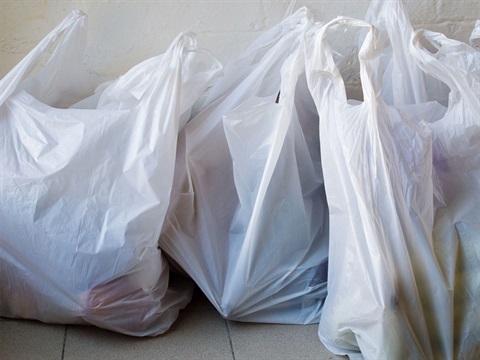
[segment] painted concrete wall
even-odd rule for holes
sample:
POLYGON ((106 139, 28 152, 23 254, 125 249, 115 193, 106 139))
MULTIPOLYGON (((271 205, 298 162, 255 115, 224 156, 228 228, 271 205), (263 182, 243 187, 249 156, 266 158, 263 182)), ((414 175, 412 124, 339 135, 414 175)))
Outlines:
MULTIPOLYGON (((281 20, 290 2, 286 1, 251 0, 247 1, 225 0, 159 0, 155 1, 137 0, 104 0, 64 1, 44 0, 17 1, 0 0, 0 77, 2 77, 26 55, 31 48, 74 9, 81 9, 89 15, 89 45, 85 60, 86 67, 90 71, 109 78, 118 76, 140 61, 163 52, 169 43, 179 32, 189 30, 197 33, 200 45, 209 49, 224 63, 236 55, 261 33, 281 20)), ((444 32, 449 37, 467 41, 476 19, 480 18, 480 0, 418 0, 405 2, 413 26, 444 32)), ((311 9, 318 20, 326 21, 338 15, 345 15, 363 19, 370 1, 338 0, 320 0, 316 1, 297 1, 295 9, 305 5, 311 9)))

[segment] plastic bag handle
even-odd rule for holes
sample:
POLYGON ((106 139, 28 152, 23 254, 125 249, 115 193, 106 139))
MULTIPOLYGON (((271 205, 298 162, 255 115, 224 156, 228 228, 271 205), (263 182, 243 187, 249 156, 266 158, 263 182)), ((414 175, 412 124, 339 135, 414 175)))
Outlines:
POLYGON ((293 33, 291 32, 303 31, 302 29, 309 25, 313 20, 311 17, 310 11, 306 7, 302 7, 291 15, 285 18, 278 24, 264 33, 248 46, 243 53, 243 56, 248 56, 248 54, 255 53, 260 49, 261 49, 279 41, 286 35, 293 33))
POLYGON ((364 27, 368 29, 367 35, 358 53, 360 65, 360 76, 362 84, 363 95, 365 100, 373 100, 376 96, 376 90, 377 86, 373 83, 374 75, 376 69, 373 69, 370 60, 377 57, 383 47, 377 46, 378 40, 378 31, 373 25, 361 20, 341 16, 334 19, 324 25, 318 30, 315 41, 317 44, 321 44, 321 58, 323 63, 318 67, 318 62, 314 63, 312 70, 319 72, 327 71, 333 75, 332 80, 338 90, 337 94, 340 96, 342 101, 346 103, 347 99, 344 81, 339 70, 334 61, 332 52, 328 44, 324 39, 327 31, 332 26, 341 24, 356 27, 364 27))
MULTIPOLYGON (((440 62, 431 52, 424 48, 420 41, 422 39, 426 40, 437 49, 446 46, 459 49, 475 54, 477 51, 466 44, 446 37, 443 34, 421 29, 416 31, 412 36, 410 44, 410 51, 416 60, 419 67, 425 72, 443 82, 449 87, 452 92, 450 97, 459 95, 467 99, 472 104, 478 104, 478 99, 473 92, 467 79, 454 69, 440 62)), ((480 110, 477 105, 476 110, 480 117, 480 110)))
POLYGON ((149 99, 154 98, 153 93, 158 89, 158 80, 164 73, 167 67, 180 71, 181 67, 178 63, 184 60, 186 53, 202 53, 207 55, 213 62, 212 68, 206 72, 210 72, 212 77, 223 68, 222 64, 207 50, 198 47, 197 41, 193 33, 189 32, 183 32, 178 35, 167 49, 163 57, 152 74, 150 83, 143 95, 141 101, 144 101, 145 98, 149 99), (188 45, 184 44, 186 39, 188 41, 188 45))
MULTIPOLYGON (((73 10, 68 17, 53 30, 22 59, 0 82, 0 106, 15 91, 18 86, 40 62, 41 58, 47 53, 49 48, 63 35, 70 32, 73 33, 84 30, 88 18, 86 14, 79 10, 73 10)), ((56 56, 55 52, 51 57, 56 56)))
POLYGON ((428 96, 424 82, 424 77, 420 68, 419 69, 410 53, 409 47, 409 43, 414 30, 408 17, 407 12, 402 1, 398 0, 387 1, 381 0, 372 0, 369 7, 365 20, 373 24, 384 33, 388 37, 390 41, 394 67, 392 76, 392 80, 394 89, 403 89, 399 91, 394 90, 393 101, 398 104, 420 103, 428 101, 428 96))
POLYGON ((283 19, 287 18, 293 14, 293 11, 296 4, 296 0, 291 0, 291 1, 283 17, 283 19))
POLYGON ((223 64, 208 50, 204 48, 196 47, 198 48, 190 49, 186 49, 186 52, 197 53, 201 53, 206 55, 213 61, 212 69, 210 70, 219 71, 223 69, 223 64))

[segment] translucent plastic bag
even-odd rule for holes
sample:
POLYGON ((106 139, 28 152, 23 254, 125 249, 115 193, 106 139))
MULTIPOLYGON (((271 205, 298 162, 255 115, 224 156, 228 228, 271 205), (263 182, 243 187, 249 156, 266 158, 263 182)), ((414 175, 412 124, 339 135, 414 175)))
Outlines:
MULTIPOLYGON (((433 235, 435 254, 454 297, 452 309, 440 310, 451 314, 451 323, 439 325, 445 328, 452 328, 453 337, 445 344, 432 344, 438 348, 445 347, 443 358, 476 358, 480 356, 480 316, 476 310, 477 299, 480 298, 478 277, 480 265, 476 256, 480 242, 479 219, 480 213, 479 184, 480 178, 478 156, 480 143, 478 139, 479 127, 479 104, 480 54, 465 44, 451 40, 440 34, 420 31, 416 34, 412 45, 413 32, 400 1, 379 2, 373 1, 367 18, 387 31, 393 51, 382 54, 388 65, 383 80, 382 94, 391 100, 392 104, 409 114, 418 121, 426 121, 433 134, 433 168, 435 216, 433 235), (436 51, 434 56, 421 45, 422 41, 436 51), (387 86, 390 78, 397 86, 387 86), (430 99, 445 105, 449 104, 448 109, 430 99), (396 70, 390 71, 396 65, 396 70)), ((475 29, 470 40, 473 45, 475 36, 475 29)))
MULTIPOLYGON (((387 106, 381 96, 382 73, 381 68, 385 37, 368 23, 347 18, 337 18, 320 29, 307 48, 307 79, 320 115, 320 140, 326 191, 330 212, 330 237, 328 291, 319 327, 320 338, 332 352, 351 356, 380 359, 431 358, 449 356, 453 335, 451 325, 452 294, 435 255, 432 235, 434 210, 433 195, 432 133, 426 124, 400 110, 387 106), (359 52, 360 72, 364 101, 359 104, 347 100, 344 83, 325 36, 330 29, 339 26, 366 28, 368 33, 359 52)), ((415 115, 425 113, 414 110, 415 115)))
POLYGON ((76 10, 49 35, 0 82, 0 148, 0 316, 37 319, 46 322, 90 324, 135 336, 155 335, 166 331, 177 317, 179 309, 188 304, 193 287, 191 282, 179 279, 169 282, 169 265, 158 247, 158 240, 169 201, 173 178, 178 131, 184 126, 192 105, 220 70, 219 64, 197 47, 195 39, 189 34, 180 34, 164 54, 141 63, 115 81, 102 85, 94 95, 84 98, 89 84, 81 85, 86 75, 81 66, 86 34, 86 16, 76 10), (28 74, 53 45, 55 49, 44 68, 26 80, 28 74))
POLYGON ((240 57, 226 67, 225 74, 212 89, 204 109, 185 127, 183 155, 177 164, 178 187, 174 188, 170 210, 160 241, 161 247, 192 277, 223 316, 233 320, 284 323, 306 323, 317 322, 326 291, 328 213, 323 187, 318 138, 318 117, 305 80, 304 70, 303 37, 312 25, 306 9, 301 9, 254 42, 240 57))
POLYGON ((425 73, 444 82, 450 90, 448 109, 444 117, 427 125, 433 132, 433 164, 442 197, 436 210, 433 232, 434 247, 445 278, 454 297, 452 305, 453 312, 448 325, 453 327, 453 353, 443 358, 475 359, 480 357, 480 184, 480 52, 465 44, 448 38, 441 34, 422 30, 415 33, 412 39, 410 50, 425 73), (423 47, 422 41, 431 45, 435 50, 435 55, 423 47))

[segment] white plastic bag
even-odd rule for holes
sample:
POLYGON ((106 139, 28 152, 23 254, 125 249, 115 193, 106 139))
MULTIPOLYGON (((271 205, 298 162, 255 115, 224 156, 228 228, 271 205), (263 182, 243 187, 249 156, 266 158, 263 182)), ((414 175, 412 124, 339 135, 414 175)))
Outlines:
MULTIPOLYGON (((449 350, 443 354, 444 358, 476 358, 480 356, 480 316, 475 309, 480 294, 478 258, 474 255, 480 245, 479 219, 480 215, 479 183, 480 179, 478 155, 480 143, 478 139, 479 125, 479 90, 480 68, 479 53, 461 42, 450 40, 442 35, 429 32, 417 32, 411 45, 413 32, 400 1, 379 2, 373 1, 367 19, 379 25, 388 32, 392 52, 382 55, 388 64, 383 81, 382 94, 386 97, 393 99, 392 103, 418 121, 426 121, 433 134, 433 153, 435 221, 432 229, 435 253, 453 295, 453 309, 436 310, 451 313, 451 324, 440 324, 445 328, 452 328, 453 337, 448 346, 441 344, 449 350), (435 50, 435 56, 421 46, 422 40, 435 50), (435 100, 445 105, 449 103, 448 112, 436 103, 428 100, 435 100), (390 79, 398 85, 390 87, 385 86, 390 79), (393 65, 398 69, 389 72, 393 65), (420 113, 428 108, 428 113, 420 113)), ((475 28, 469 41, 473 46, 475 38, 475 28)))
POLYGON ((329 349, 338 354, 376 359, 441 358, 451 355, 453 334, 450 324, 453 299, 449 286, 435 255, 432 234, 434 210, 433 199, 432 134, 427 125, 399 110, 386 105, 381 96, 382 72, 380 67, 386 37, 366 22, 346 18, 337 18, 321 28, 307 50, 307 79, 320 115, 320 140, 327 197, 330 211, 330 237, 328 291, 319 327, 320 338, 329 349), (338 26, 363 27, 369 29, 359 53, 360 71, 364 100, 361 104, 347 101, 344 82, 336 65, 328 42, 325 37, 329 30, 338 26))
POLYGON ((453 327, 453 354, 447 358, 475 359, 480 357, 480 170, 480 52, 461 42, 447 38, 441 34, 422 30, 415 33, 412 39, 410 50, 423 70, 448 85, 451 91, 447 113, 440 120, 428 124, 433 134, 433 164, 441 190, 442 198, 441 204, 436 210, 433 232, 435 249, 445 278, 448 282, 450 291, 454 293, 453 312, 449 326, 453 327), (429 43, 437 52, 433 54, 422 46, 422 40, 429 43))
POLYGON ((160 241, 161 247, 192 277, 223 316, 230 319, 245 321, 287 323, 306 323, 317 322, 326 291, 328 212, 323 188, 318 139, 318 116, 306 84, 304 72, 303 37, 310 28, 311 20, 304 7, 260 37, 237 59, 226 67, 224 76, 212 88, 204 110, 185 126, 181 163, 177 163, 178 186, 173 190, 171 206, 160 241))
POLYGON ((191 297, 192 284, 183 280, 169 281, 169 265, 157 245, 158 240, 169 201, 173 178, 178 131, 184 126, 192 105, 219 71, 219 64, 197 47, 195 39, 189 34, 180 34, 164 54, 141 63, 118 79, 100 87, 96 94, 83 100, 88 84, 81 86, 81 79, 87 77, 81 66, 86 34, 86 15, 76 10, 49 35, 15 68, 0 83, 0 170, 0 316, 37 319, 46 322, 90 324, 135 336, 156 335, 167 330, 191 297), (55 49, 47 64, 33 77, 26 79, 29 72, 54 44, 55 49))
POLYGON ((480 50, 480 20, 477 20, 474 28, 469 39, 470 45, 475 48, 475 49, 480 50))

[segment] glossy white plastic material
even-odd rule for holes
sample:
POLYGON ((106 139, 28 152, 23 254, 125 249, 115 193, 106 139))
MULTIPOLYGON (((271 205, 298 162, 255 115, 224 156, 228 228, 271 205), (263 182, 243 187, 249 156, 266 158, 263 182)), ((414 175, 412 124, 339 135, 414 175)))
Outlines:
POLYGON ((165 257, 158 248, 158 239, 169 202, 173 178, 178 133, 185 123, 193 103, 210 84, 221 68, 218 62, 197 47, 195 39, 191 34, 180 34, 164 54, 141 63, 115 81, 101 85, 94 95, 88 90, 92 85, 82 67, 82 58, 86 43, 87 16, 79 11, 75 11, 54 30, 20 63, 0 83, 0 316, 36 319, 44 322, 90 324, 134 336, 152 336, 165 332, 177 317, 179 310, 189 302, 193 288, 192 282, 171 274, 165 257), (46 65, 30 78, 26 76, 54 49, 46 65))
POLYGON ((311 28, 312 21, 306 9, 302 8, 256 40, 246 51, 226 67, 224 76, 214 85, 202 111, 185 126, 178 157, 176 178, 169 212, 160 241, 161 247, 193 278, 224 318, 242 321, 284 323, 317 323, 326 292, 328 238, 328 214, 323 185, 318 134, 318 116, 305 81, 303 38, 311 28))
POLYGON ((401 0, 392 0, 388 1, 378 0, 372 0, 366 15, 365 21, 370 23, 378 29, 379 43, 382 43, 383 49, 380 56, 381 60, 380 66, 382 84, 381 89, 383 100, 389 105, 401 105, 425 103, 431 101, 446 105, 448 101, 449 88, 437 79, 425 73, 419 68, 409 50, 409 43, 414 30, 401 0))
POLYGON ((479 271, 480 221, 480 172, 479 53, 467 45, 447 39, 439 34, 419 31, 415 36, 399 1, 386 2, 374 1, 367 19, 379 27, 353 19, 339 18, 321 28, 307 50, 307 78, 320 115, 320 139, 327 198, 330 210, 330 239, 328 292, 319 328, 319 337, 331 351, 354 358, 391 359, 420 358, 467 359, 480 357, 479 271), (347 100, 343 80, 334 60, 326 35, 330 31, 341 31, 340 26, 363 27, 368 30, 359 53, 364 102, 357 104, 347 100), (427 40, 438 50, 434 56, 420 46, 420 37, 427 40))
POLYGON ((432 135, 425 123, 420 123, 403 111, 387 106, 380 95, 381 75, 380 67, 382 46, 381 35, 373 26, 364 22, 347 18, 337 18, 319 30, 307 54, 307 71, 310 87, 320 115, 320 139, 326 190, 330 211, 330 239, 328 292, 319 327, 320 338, 329 349, 338 354, 376 359, 431 358, 447 349, 433 347, 436 342, 449 347, 453 335, 449 326, 451 315, 443 310, 451 308, 452 300, 450 292, 434 253, 432 234, 434 210, 433 203, 432 135), (353 105, 347 101, 343 79, 334 61, 325 35, 331 27, 339 32, 339 26, 368 28, 368 34, 359 52, 360 71, 364 101, 353 105))
POLYGON ((433 134, 433 164, 441 196, 436 210, 433 231, 434 247, 449 289, 453 294, 452 308, 447 310, 450 314, 450 322, 436 326, 452 327, 453 355, 443 358, 475 359, 480 357, 480 52, 464 43, 447 38, 442 34, 421 30, 414 34, 411 43, 411 52, 422 70, 446 84, 450 90, 449 102, 446 114, 440 120, 428 124, 433 134), (422 43, 429 43, 435 50, 435 55, 423 47, 422 43))

